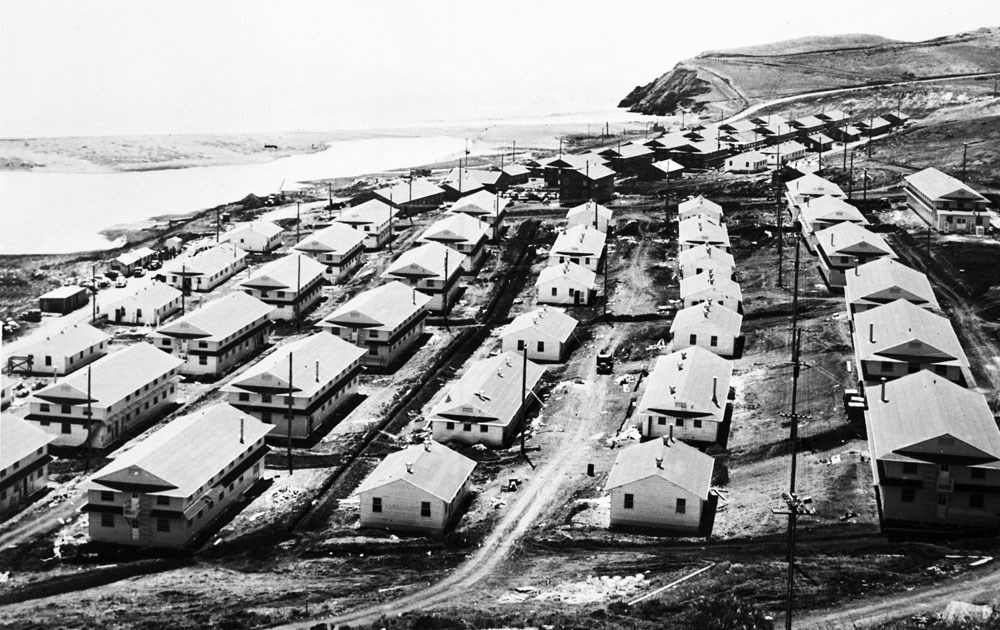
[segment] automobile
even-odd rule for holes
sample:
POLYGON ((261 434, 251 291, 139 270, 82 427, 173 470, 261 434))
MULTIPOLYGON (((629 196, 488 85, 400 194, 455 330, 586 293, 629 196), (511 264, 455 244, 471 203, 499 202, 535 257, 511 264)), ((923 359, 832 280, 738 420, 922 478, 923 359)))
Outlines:
POLYGON ((119 276, 115 281, 115 288, 123 288, 127 286, 128 282, 126 276, 119 276))
POLYGON ((141 267, 138 268, 133 271, 133 277, 138 278, 144 277, 146 273, 145 269, 141 267))
POLYGON ((99 278, 97 281, 97 289, 103 289, 111 287, 111 283, 110 279, 106 278, 99 278))
POLYGON ((598 353, 596 361, 597 361, 597 368, 596 370, 598 374, 611 374, 613 370, 614 359, 612 353, 608 350, 603 350, 598 353))
POLYGON ((40 322, 42 317, 41 309, 30 309, 21 313, 20 318, 22 321, 35 322, 40 322))
POLYGON ((104 274, 106 278, 107 278, 113 281, 117 279, 120 275, 118 271, 114 270, 107 270, 104 274))
POLYGON ((147 265, 148 270, 159 270, 162 266, 162 262, 159 260, 151 260, 147 265))

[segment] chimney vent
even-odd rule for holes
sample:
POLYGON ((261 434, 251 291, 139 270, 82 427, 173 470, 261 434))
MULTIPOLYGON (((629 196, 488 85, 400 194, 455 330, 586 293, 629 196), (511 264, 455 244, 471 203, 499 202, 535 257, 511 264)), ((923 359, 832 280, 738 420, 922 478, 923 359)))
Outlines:
POLYGON ((406 462, 406 467, 407 473, 412 474, 413 472, 413 463, 411 462, 406 462))
POLYGON ((713 375, 712 398, 712 402, 718 406, 717 389, 717 385, 718 377, 713 375))
POLYGON ((881 402, 888 403, 888 400, 886 396, 886 378, 882 376, 881 380, 881 384, 880 388, 881 392, 881 402))
POLYGON ((870 339, 870 343, 874 344, 875 343, 874 330, 874 322, 870 322, 870 331, 869 329, 870 335, 869 334, 870 339))
POLYGON ((659 470, 663 468, 663 458, 661 457, 657 457, 655 458, 656 466, 659 470))
POLYGON ((670 425, 668 429, 668 440, 667 444, 668 446, 672 443, 674 442, 674 426, 670 425))
POLYGON ((424 450, 430 453, 431 449, 431 439, 427 438, 424 442, 424 450))

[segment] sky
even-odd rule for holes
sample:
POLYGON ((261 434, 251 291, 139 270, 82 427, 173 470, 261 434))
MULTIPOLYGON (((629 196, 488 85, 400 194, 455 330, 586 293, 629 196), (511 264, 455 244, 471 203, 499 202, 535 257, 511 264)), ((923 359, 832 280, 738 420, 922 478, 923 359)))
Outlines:
POLYGON ((1000 24, 997 0, 902 1, 840 0, 836 4, 778 0, 763 2, 719 0, 704 3, 667 0, 397 1, 189 1, 0 0, 0 137, 326 130, 609 110, 636 85, 648 83, 682 59, 707 51, 814 35, 865 32, 912 41, 1000 24))

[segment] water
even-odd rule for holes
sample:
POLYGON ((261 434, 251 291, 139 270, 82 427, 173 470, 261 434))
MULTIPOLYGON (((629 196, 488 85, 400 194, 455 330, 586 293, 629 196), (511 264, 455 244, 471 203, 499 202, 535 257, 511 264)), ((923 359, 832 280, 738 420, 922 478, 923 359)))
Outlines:
POLYGON ((334 142, 318 153, 291 156, 260 164, 200 167, 153 171, 88 174, 20 171, 0 172, 0 207, 3 217, 0 233, 0 252, 7 254, 62 253, 109 248, 118 245, 100 234, 101 230, 123 223, 130 223, 168 214, 180 214, 201 210, 240 199, 251 193, 262 195, 278 191, 284 182, 287 189, 296 182, 335 177, 347 177, 458 158, 466 148, 464 139, 439 135, 407 138, 377 138, 334 142))

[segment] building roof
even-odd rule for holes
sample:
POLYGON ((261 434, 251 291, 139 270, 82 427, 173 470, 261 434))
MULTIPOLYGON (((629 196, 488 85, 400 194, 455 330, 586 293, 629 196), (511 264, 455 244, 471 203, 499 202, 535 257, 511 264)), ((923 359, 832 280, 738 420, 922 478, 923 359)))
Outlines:
POLYGON ((602 163, 599 156, 591 154, 592 160, 585 160, 582 167, 573 169, 583 177, 592 181, 596 181, 610 177, 614 178, 615 171, 602 163))
POLYGON ((758 124, 769 126, 787 126, 789 121, 783 116, 779 114, 767 114, 765 115, 757 115, 751 118, 751 121, 762 121, 758 124))
POLYGON ((141 248, 120 254, 115 260, 123 265, 129 266, 138 262, 145 258, 151 257, 155 255, 155 252, 151 249, 147 247, 139 247, 141 248))
POLYGON ((381 278, 396 278, 403 277, 407 278, 445 280, 461 272, 461 265, 467 256, 445 245, 432 241, 423 244, 404 252, 382 273, 381 278))
POLYGON ((392 281, 360 293, 319 322, 319 327, 344 326, 393 330, 415 313, 425 309, 430 297, 399 281, 392 281))
POLYGON ((929 167, 921 171, 904 177, 905 181, 913 187, 919 190, 931 199, 953 198, 972 199, 984 201, 987 199, 963 182, 932 167, 929 167))
POLYGON ((799 213, 799 220, 812 224, 816 222, 851 222, 863 225, 869 225, 868 221, 857 208, 841 198, 828 195, 817 197, 809 199, 798 205, 799 213))
POLYGON ((263 290, 296 291, 301 287, 307 286, 318 278, 322 278, 326 268, 323 264, 312 258, 299 253, 291 253, 265 265, 247 279, 239 283, 240 287, 263 290))
POLYGON ((485 188, 484 184, 480 181, 478 177, 467 169, 456 169, 452 170, 448 177, 441 184, 441 188, 449 188, 464 194, 471 194, 485 188))
POLYGON ((64 299, 75 296, 81 292, 87 292, 87 288, 75 285, 71 285, 69 286, 65 286, 54 289, 40 296, 40 299, 64 299))
POLYGON ((375 191, 375 195, 386 201, 390 201, 397 206, 413 201, 418 202, 422 200, 444 194, 444 190, 426 179, 407 181, 375 191))
POLYGON ((685 308, 676 312, 670 327, 671 332, 707 325, 716 327, 722 333, 736 337, 740 336, 743 316, 733 309, 717 304, 702 303, 685 308))
POLYGON ((984 396, 925 370, 914 373, 885 383, 884 397, 881 384, 866 387, 868 435, 872 456, 878 459, 905 461, 933 459, 943 453, 938 437, 951 437, 959 443, 952 447, 968 457, 991 463, 991 467, 1000 469, 1000 431, 984 396))
POLYGON ((601 219, 609 223, 614 215, 612 210, 594 201, 589 201, 571 208, 567 211, 566 218, 568 220, 573 217, 579 216, 592 217, 596 215, 601 219))
POLYGON ((550 251, 550 255, 587 256, 600 257, 603 253, 607 238, 606 233, 589 225, 578 225, 570 228, 558 235, 550 251))
POLYGON ((937 310, 939 306, 926 274, 913 269, 892 258, 884 257, 856 267, 846 274, 845 299, 849 305, 863 301, 887 303, 899 299, 904 299, 919 305, 937 310))
POLYGON ((653 150, 641 144, 627 143, 610 147, 594 152, 598 156, 624 159, 628 159, 647 156, 653 154, 653 150))
POLYGON ((289 356, 291 356, 291 389, 295 394, 308 398, 313 397, 330 383, 349 371, 353 363, 366 354, 366 350, 325 331, 320 331, 309 336, 283 345, 232 380, 222 391, 288 392, 289 386, 289 356))
POLYGON ((78 370, 60 381, 36 392, 34 397, 58 404, 81 404, 87 402, 87 383, 89 370, 91 383, 90 390, 91 401, 105 406, 115 404, 145 385, 167 374, 183 364, 183 360, 161 351, 148 343, 140 342, 103 357, 92 363, 86 369, 78 370))
POLYGON ((789 140, 779 144, 762 147, 759 151, 767 155, 773 154, 779 157, 787 155, 791 153, 799 153, 807 151, 807 148, 797 141, 789 140))
POLYGON ((860 361, 896 360, 905 361, 910 357, 919 356, 923 361, 968 367, 969 362, 949 319, 901 298, 889 303, 854 315, 855 340, 855 351, 860 361))
POLYGON ((860 120, 855 123, 858 127, 867 128, 878 128, 886 126, 891 126, 891 122, 879 116, 866 120, 860 120))
POLYGON ((726 407, 730 381, 733 373, 733 362, 699 346, 691 347, 658 357, 646 383, 643 395, 637 407, 638 411, 663 414, 679 414, 694 418, 715 415, 721 417, 726 407))
POLYGON ((678 222, 678 242, 699 244, 706 243, 718 243, 726 247, 731 246, 727 228, 703 216, 694 216, 678 222))
POLYGON ((587 269, 580 265, 570 262, 566 262, 561 264, 551 265, 545 268, 540 272, 535 284, 538 286, 561 279, 564 279, 571 283, 584 286, 590 288, 594 287, 596 279, 596 273, 587 269))
POLYGON ((346 223, 334 222, 334 223, 306 237, 292 248, 296 251, 317 254, 344 254, 363 245, 365 234, 346 223))
POLYGON ((233 292, 210 302, 157 329, 155 334, 181 338, 194 338, 204 341, 221 341, 256 320, 271 315, 273 307, 245 293, 233 292))
POLYGON ((351 225, 364 224, 380 225, 388 222, 392 216, 398 215, 398 211, 391 206, 386 202, 379 199, 371 199, 356 206, 344 209, 343 213, 334 221, 351 225))
POLYGON ((224 403, 219 403, 173 420, 130 449, 117 452, 110 463, 95 473, 90 484, 96 488, 105 487, 120 490, 127 490, 137 485, 158 496, 187 497, 197 492, 247 450, 247 445, 255 443, 274 429, 274 425, 267 424, 224 403))
POLYGON ((246 252, 230 243, 223 243, 197 253, 191 256, 185 256, 174 259, 167 268, 167 272, 176 274, 212 276, 231 265, 234 260, 238 260, 247 256, 246 252))
POLYGON ((680 171, 683 171, 685 167, 671 159, 664 160, 658 161, 652 163, 651 166, 667 174, 669 174, 680 171))
POLYGON ((162 282, 154 282, 144 286, 136 292, 109 305, 103 310, 113 313, 118 307, 129 306, 144 309, 148 308, 154 310, 169 304, 181 296, 180 290, 162 282))
POLYGON ((827 254, 852 255, 858 254, 873 255, 888 255, 895 258, 895 253, 881 235, 872 232, 856 223, 842 222, 816 232, 817 246, 823 249, 827 254))
POLYGON ((753 132, 757 126, 749 120, 745 119, 741 119, 721 126, 738 133, 743 132, 753 132))
MULTIPOLYGON (((476 416, 480 422, 508 425, 521 407, 522 367, 525 363, 524 357, 515 352, 507 352, 477 361, 452 385, 443 398, 434 407, 428 415, 447 419, 458 418, 469 421, 476 416)), ((544 367, 527 359, 525 388, 527 392, 532 391, 545 372, 544 367)))
POLYGON ((429 226, 418 239, 419 243, 434 241, 450 243, 468 243, 475 244, 488 239, 488 230, 484 223, 474 216, 461 212, 446 215, 429 226))
POLYGON ((824 144, 829 144, 833 142, 833 141, 830 137, 823 133, 816 133, 809 136, 809 139, 814 142, 824 144))
POLYGON ((651 477, 656 477, 673 484, 697 496, 707 499, 711 484, 715 460, 698 449, 678 441, 664 438, 630 446, 619 453, 608 477, 605 488, 609 490, 651 477))
POLYGON ((275 236, 279 235, 283 232, 283 228, 269 221, 264 220, 260 220, 234 230, 227 236, 231 239, 236 235, 246 232, 253 232, 269 239, 275 236))
POLYGON ((680 279, 680 295, 682 299, 707 291, 716 291, 742 302, 742 293, 740 285, 727 276, 720 276, 711 271, 680 279))
POLYGON ((819 127, 825 125, 824 121, 812 115, 808 115, 791 121, 790 125, 807 128, 814 127, 819 127))
POLYGON ((814 174, 807 174, 786 183, 786 188, 792 195, 799 196, 819 196, 828 195, 843 198, 846 196, 840 187, 828 180, 814 174))
POLYGON ((837 109, 833 109, 822 112, 816 116, 820 118, 832 122, 839 122, 848 118, 847 114, 837 109))
MULTIPOLYGON (((42 356, 67 357, 78 354, 103 342, 111 340, 110 336, 84 322, 80 322, 68 326, 10 354, 18 357, 31 355, 37 358, 42 356)), ((33 365, 38 366, 38 361, 33 365)))
POLYGON ((704 259, 717 261, 723 266, 735 269, 735 264, 733 255, 715 246, 702 244, 679 252, 678 257, 679 265, 684 266, 697 263, 704 259))
POLYGON ((762 153, 758 150, 753 150, 736 154, 727 158, 727 161, 743 160, 758 163, 766 162, 767 156, 762 153))
POLYGON ((578 324, 578 321, 561 310, 543 306, 542 307, 519 315, 501 330, 500 337, 505 337, 517 334, 525 330, 532 330, 564 343, 570 338, 578 324))
POLYGON ((708 215, 710 217, 719 217, 723 216, 723 209, 721 205, 708 199, 700 195, 699 196, 688 199, 678 204, 678 214, 692 212, 696 212, 708 215))
POLYGON ((509 203, 507 199, 499 197, 488 191, 483 190, 464 197, 455 202, 447 212, 456 213, 460 212, 475 216, 484 215, 492 217, 496 217, 504 212, 509 203))
POLYGON ((522 165, 518 164, 510 164, 505 166, 502 170, 505 173, 510 177, 512 177, 530 174, 530 169, 522 165))
POLYGON ((50 434, 21 418, 6 412, 0 415, 0 469, 4 469, 10 466, 15 462, 19 462, 56 439, 56 435, 50 434))
POLYGON ((457 494, 467 481, 476 465, 474 461, 437 442, 429 440, 423 444, 412 445, 400 451, 387 455, 369 476, 357 488, 356 493, 370 491, 400 480, 405 482, 446 502, 450 502, 457 494))
POLYGON ((473 184, 478 188, 496 184, 502 174, 501 170, 482 169, 456 168, 451 169, 445 181, 457 190, 460 173, 463 185, 462 190, 469 191, 473 189, 473 184))

